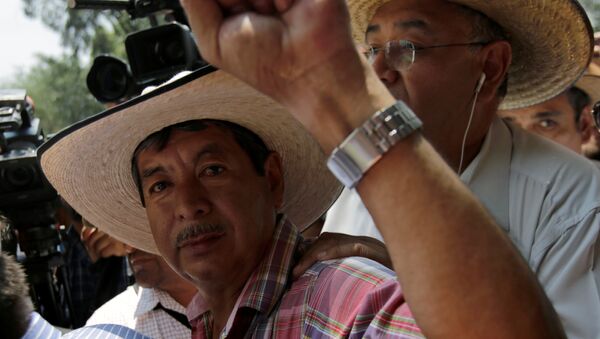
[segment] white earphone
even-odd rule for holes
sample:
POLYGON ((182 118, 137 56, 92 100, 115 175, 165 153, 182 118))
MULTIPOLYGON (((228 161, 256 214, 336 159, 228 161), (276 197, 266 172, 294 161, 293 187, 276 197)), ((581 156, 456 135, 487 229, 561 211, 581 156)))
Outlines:
POLYGON ((469 131, 473 116, 478 95, 484 84, 486 79, 486 74, 482 73, 479 80, 475 90, 473 101, 470 113, 468 122, 463 137, 461 149, 459 165, 458 170, 458 174, 460 175, 462 171, 463 162, 464 158, 464 153, 466 142, 467 136, 469 131))
POLYGON ((475 92, 478 93, 479 93, 485 82, 486 78, 486 74, 484 73, 482 73, 476 88, 475 92))

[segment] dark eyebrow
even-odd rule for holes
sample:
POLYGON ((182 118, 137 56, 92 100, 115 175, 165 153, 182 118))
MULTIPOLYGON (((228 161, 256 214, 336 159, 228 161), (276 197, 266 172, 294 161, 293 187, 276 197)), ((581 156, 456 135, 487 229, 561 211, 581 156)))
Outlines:
POLYGON ((153 175, 159 172, 163 172, 165 171, 163 167, 161 166, 158 166, 150 168, 144 170, 142 173, 142 180, 152 176, 153 175))
POLYGON ((427 32, 429 31, 429 27, 425 21, 418 19, 410 19, 412 20, 401 21, 397 21, 394 23, 394 27, 398 29, 406 30, 413 29, 418 29, 427 32))
POLYGON ((202 158, 209 155, 223 155, 224 153, 222 149, 217 143, 213 142, 206 145, 197 153, 194 159, 194 162, 196 162, 202 158))
MULTIPOLYGON (((429 25, 425 21, 418 19, 411 19, 409 20, 403 20, 394 22, 394 28, 401 30, 417 29, 429 34, 430 30, 429 25)), ((380 32, 380 25, 376 24, 368 26, 366 30, 365 37, 371 33, 380 32)))
POLYGON ((556 111, 544 111, 540 112, 537 112, 534 117, 539 119, 541 118, 545 118, 557 116, 561 114, 560 112, 556 111))
MULTIPOLYGON (((194 158, 194 162, 196 162, 202 158, 208 155, 221 155, 224 153, 217 143, 210 143, 205 146, 198 152, 194 158)), ((161 172, 165 172, 165 168, 162 166, 155 166, 142 171, 142 180, 148 178, 157 173, 161 172)))

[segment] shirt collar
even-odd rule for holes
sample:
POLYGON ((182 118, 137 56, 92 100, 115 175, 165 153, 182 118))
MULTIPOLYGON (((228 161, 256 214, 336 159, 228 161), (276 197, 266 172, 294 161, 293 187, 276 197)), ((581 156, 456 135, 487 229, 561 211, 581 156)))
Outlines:
POLYGON ((182 313, 185 313, 185 308, 172 298, 169 294, 164 291, 156 289, 139 287, 141 289, 137 292, 139 298, 134 315, 135 319, 149 312, 153 311, 157 304, 159 303, 166 308, 182 313))
MULTIPOLYGON (((292 269, 296 259, 295 256, 298 246, 303 239, 294 225, 289 222, 285 216, 281 216, 276 226, 270 246, 262 261, 248 279, 236 303, 237 307, 232 312, 236 313, 238 309, 245 307, 250 308, 260 313, 268 315, 278 303, 286 288, 290 279, 292 269)), ((187 309, 187 313, 188 319, 192 322, 209 311, 208 306, 204 302, 200 294, 196 294, 187 309)))
POLYGON ((510 169, 512 154, 512 133, 508 126, 500 118, 495 117, 490 128, 479 153, 460 176, 461 179, 479 199, 495 219, 503 228, 508 229, 509 223, 509 191, 510 169))

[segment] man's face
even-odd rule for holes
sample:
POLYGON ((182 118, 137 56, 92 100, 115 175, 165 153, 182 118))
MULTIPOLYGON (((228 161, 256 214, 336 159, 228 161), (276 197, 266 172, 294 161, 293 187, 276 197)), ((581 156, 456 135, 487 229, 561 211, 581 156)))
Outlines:
POLYGON ((160 256, 156 255, 136 249, 134 249, 133 252, 128 255, 128 259, 137 283, 144 288, 149 288, 164 289, 164 285, 176 274, 160 256))
MULTIPOLYGON (((462 47, 454 47, 429 49, 416 52, 414 64, 405 70, 394 70, 387 66, 381 53, 373 60, 373 67, 394 96, 408 104, 423 121, 425 135, 444 156, 460 152, 460 146, 467 124, 476 86, 482 73, 477 47, 462 47)), ((467 16, 455 5, 443 0, 392 0, 378 9, 371 21, 366 36, 366 44, 375 47, 382 47, 386 42, 394 40, 409 40, 418 47, 475 42, 471 24, 467 16)), ((469 136, 487 131, 489 124, 481 120, 482 117, 475 113, 469 136)))
POLYGON ((565 93, 543 103, 529 107, 515 110, 499 111, 499 115, 504 119, 514 123, 527 131, 543 136, 565 146, 570 149, 578 153, 581 153, 582 137, 580 129, 575 119, 575 111, 569 102, 567 94, 565 93))
POLYGON ((258 175, 249 157, 237 143, 231 133, 218 127, 211 126, 201 131, 187 131, 173 130, 165 147, 161 150, 151 147, 141 152, 138 157, 138 166, 149 223, 158 248, 165 260, 177 271, 200 287, 209 284, 237 283, 245 280, 260 261, 271 239, 276 219, 276 210, 280 206, 283 192, 281 165, 278 156, 273 153, 265 161, 265 176, 258 175))

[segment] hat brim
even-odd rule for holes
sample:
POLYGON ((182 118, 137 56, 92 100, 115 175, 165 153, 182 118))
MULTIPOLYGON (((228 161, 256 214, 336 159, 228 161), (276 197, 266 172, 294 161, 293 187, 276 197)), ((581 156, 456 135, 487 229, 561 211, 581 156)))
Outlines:
MULTIPOLYGON (((500 25, 508 35, 513 51, 512 63, 508 72, 508 92, 500 106, 502 110, 514 109, 531 106, 549 99, 561 93, 578 80, 591 60, 593 45, 593 30, 584 10, 576 0, 557 0, 537 1, 515 0, 492 1, 486 0, 448 0, 451 2, 471 8, 484 14, 500 25)), ((391 0, 347 0, 351 18, 353 39, 358 42, 364 42, 366 29, 377 9, 391 0)))
POLYGON ((326 168, 325 156, 317 143, 302 126, 281 106, 252 88, 224 72, 209 67, 200 70, 128 102, 76 124, 59 133, 40 148, 38 152, 41 167, 49 181, 63 198, 88 221, 118 239, 136 248, 153 253, 158 253, 140 197, 131 173, 131 161, 134 150, 148 135, 172 124, 195 119, 212 119, 229 121, 245 127, 259 135, 270 149, 279 153, 283 162, 285 191, 283 205, 280 212, 285 213, 294 224, 300 227, 310 224, 324 213, 336 199, 341 190, 341 185, 326 168))

